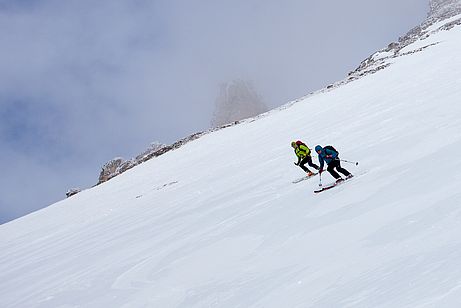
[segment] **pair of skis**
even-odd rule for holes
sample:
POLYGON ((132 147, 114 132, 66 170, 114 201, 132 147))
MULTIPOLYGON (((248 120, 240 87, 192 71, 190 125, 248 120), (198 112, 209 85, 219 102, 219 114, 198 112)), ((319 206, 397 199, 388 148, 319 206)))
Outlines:
MULTIPOLYGON (((346 182, 347 181, 349 181, 352 177, 351 178, 347 178, 337 183, 336 182, 334 183, 328 184, 324 186, 319 187, 318 189, 314 190, 314 193, 319 193, 333 188, 346 182)), ((309 176, 305 176, 295 180, 291 183, 298 183, 300 182, 311 178, 318 174, 319 173, 315 173, 309 176)))

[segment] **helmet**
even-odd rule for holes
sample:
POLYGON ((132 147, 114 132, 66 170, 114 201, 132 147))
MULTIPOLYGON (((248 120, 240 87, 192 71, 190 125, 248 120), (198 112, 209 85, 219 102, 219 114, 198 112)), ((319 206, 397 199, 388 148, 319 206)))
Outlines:
POLYGON ((321 151, 324 149, 319 145, 318 144, 315 148, 315 150, 316 152, 321 151))
POLYGON ((291 146, 294 148, 296 148, 297 144, 294 140, 292 143, 291 141, 291 146))

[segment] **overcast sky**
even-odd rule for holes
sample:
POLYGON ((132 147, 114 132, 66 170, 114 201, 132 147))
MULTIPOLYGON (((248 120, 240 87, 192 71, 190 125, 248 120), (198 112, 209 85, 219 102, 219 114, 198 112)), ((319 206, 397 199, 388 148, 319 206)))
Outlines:
POLYGON ((66 189, 73 187, 87 188, 96 183, 102 164, 118 155, 129 159, 142 151, 153 141, 170 143, 191 133, 208 128, 220 83, 239 78, 251 80, 267 105, 273 108, 343 78, 371 53, 386 46, 424 19, 428 10, 428 0, 339 0, 321 1, 299 0, 158 0, 97 0, 0 0, 0 157, 2 164, 0 187, 0 224, 48 205, 65 197, 66 189))

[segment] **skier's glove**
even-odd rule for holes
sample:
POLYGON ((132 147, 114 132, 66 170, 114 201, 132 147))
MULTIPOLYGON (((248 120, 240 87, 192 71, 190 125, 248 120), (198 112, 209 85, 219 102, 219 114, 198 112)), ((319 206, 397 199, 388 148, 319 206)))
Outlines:
POLYGON ((320 175, 323 171, 323 169, 319 169, 319 173, 320 175))
POLYGON ((299 163, 295 162, 293 163, 297 166, 299 166, 299 163))

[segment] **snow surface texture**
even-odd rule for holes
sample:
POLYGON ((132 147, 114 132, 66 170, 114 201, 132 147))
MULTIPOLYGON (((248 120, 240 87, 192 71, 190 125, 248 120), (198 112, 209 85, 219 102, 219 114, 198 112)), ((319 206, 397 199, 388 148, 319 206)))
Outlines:
MULTIPOLYGON (((257 120, 215 131, 135 167, 105 183, 15 221, 0 226, 0 307, 367 307, 458 307, 461 302, 461 159, 461 25, 448 30, 431 32, 424 42, 427 48, 391 59, 392 64, 385 69, 322 93, 312 95, 257 120), (289 143, 294 139, 303 139, 309 146, 332 144, 340 151, 342 158, 360 161, 359 167, 342 165, 358 176, 340 187, 315 195, 318 177, 292 185, 293 180, 301 176, 300 169, 292 165, 295 158, 289 143)), ((421 41, 415 41, 407 50, 420 50, 421 41)), ((333 179, 325 174, 322 182, 327 183, 333 179)))

